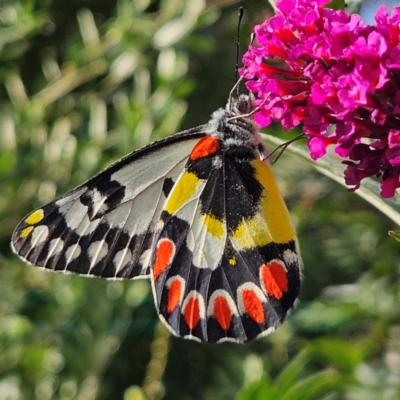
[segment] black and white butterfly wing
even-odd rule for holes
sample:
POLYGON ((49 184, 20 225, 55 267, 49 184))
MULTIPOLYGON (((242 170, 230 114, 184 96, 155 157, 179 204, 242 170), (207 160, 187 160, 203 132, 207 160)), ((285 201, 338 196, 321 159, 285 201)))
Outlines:
POLYGON ((33 265, 47 269, 62 272, 72 272, 85 275, 116 279, 127 279, 148 276, 150 256, 154 231, 159 219, 167 196, 184 167, 191 151, 200 138, 204 136, 204 127, 197 127, 157 141, 126 156, 82 185, 53 202, 31 213, 20 222, 12 235, 12 249, 23 259, 33 265))

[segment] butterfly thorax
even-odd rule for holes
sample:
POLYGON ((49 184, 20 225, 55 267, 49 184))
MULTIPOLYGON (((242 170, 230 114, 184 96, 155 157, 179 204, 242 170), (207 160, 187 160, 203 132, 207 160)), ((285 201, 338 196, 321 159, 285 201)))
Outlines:
POLYGON ((263 154, 265 149, 258 131, 258 125, 254 122, 252 112, 254 108, 251 97, 247 95, 241 95, 236 99, 231 99, 225 108, 220 108, 213 113, 208 125, 207 133, 220 141, 221 150, 235 151, 235 148, 246 149, 251 150, 258 157, 260 153, 263 154))

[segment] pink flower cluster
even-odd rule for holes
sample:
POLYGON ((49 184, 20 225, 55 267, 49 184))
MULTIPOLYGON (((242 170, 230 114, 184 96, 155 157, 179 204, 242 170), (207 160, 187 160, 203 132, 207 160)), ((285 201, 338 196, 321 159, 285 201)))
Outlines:
POLYGON ((359 16, 323 7, 329 0, 281 0, 277 5, 278 9, 273 17, 255 28, 258 46, 251 46, 243 58, 244 67, 240 72, 246 80, 246 85, 256 96, 256 105, 261 106, 255 117, 256 122, 263 128, 273 121, 279 121, 287 131, 302 122, 312 159, 317 159, 325 155, 327 146, 334 145, 336 154, 346 159, 345 181, 354 190, 358 188, 362 179, 371 176, 377 176, 380 180, 382 197, 393 197, 396 189, 400 186, 400 7, 394 8, 390 17, 385 6, 380 7, 375 17, 376 25, 365 25, 359 16))

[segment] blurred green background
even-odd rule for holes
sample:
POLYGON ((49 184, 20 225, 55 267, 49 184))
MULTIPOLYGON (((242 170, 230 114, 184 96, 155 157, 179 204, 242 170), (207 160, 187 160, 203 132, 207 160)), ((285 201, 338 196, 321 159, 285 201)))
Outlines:
MULTIPOLYGON (((387 231, 396 228, 390 220, 359 197, 314 171, 286 152, 274 167, 297 229, 305 265, 301 301, 283 326, 270 336, 245 346, 228 343, 213 346, 171 337, 159 323, 148 281, 113 282, 43 272, 25 264, 12 254, 9 243, 13 228, 24 215, 87 179, 113 161, 148 142, 182 129, 206 122, 215 109, 224 105, 235 79, 236 35, 238 2, 231 0, 166 0, 162 1, 130 0, 1 0, 0 6, 0 400, 201 399, 314 399, 385 400, 400 399, 400 269, 399 244, 388 237, 387 231)), ((245 50, 252 27, 270 15, 267 1, 247 1, 242 33, 242 52, 245 50)))

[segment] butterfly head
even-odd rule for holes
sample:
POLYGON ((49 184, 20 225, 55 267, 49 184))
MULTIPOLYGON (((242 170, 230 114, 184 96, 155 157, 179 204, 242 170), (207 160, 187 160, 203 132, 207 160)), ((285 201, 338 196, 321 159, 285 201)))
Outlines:
POLYGON ((251 116, 251 114, 254 109, 254 103, 253 105, 254 98, 252 94, 248 95, 242 94, 237 98, 231 97, 227 103, 226 110, 232 114, 232 116, 238 116, 236 117, 245 116, 251 116))

